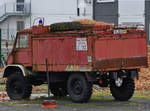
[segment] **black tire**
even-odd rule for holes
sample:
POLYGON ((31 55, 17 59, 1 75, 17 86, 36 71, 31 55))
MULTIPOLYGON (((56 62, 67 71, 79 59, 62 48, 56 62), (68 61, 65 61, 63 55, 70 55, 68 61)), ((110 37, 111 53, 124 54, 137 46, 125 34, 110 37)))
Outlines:
POLYGON ((82 102, 80 103, 84 102, 87 102, 90 98, 92 94, 92 83, 88 82, 85 76, 81 74, 73 74, 71 75, 70 75, 67 85, 67 87, 69 95, 71 98, 73 102, 80 102, 78 103, 82 102))
POLYGON ((32 92, 32 86, 27 80, 21 73, 17 73, 10 75, 8 78, 8 80, 6 84, 6 89, 7 93, 10 98, 10 99, 14 100, 27 99, 29 98, 32 92))
POLYGON ((52 83, 54 84, 50 84, 50 88, 51 92, 54 96, 55 97, 63 97, 67 96, 68 92, 67 93, 67 88, 66 83, 62 83, 56 84, 58 83, 52 83))
POLYGON ((125 78, 127 79, 123 79, 123 83, 121 87, 117 87, 115 84, 115 83, 114 79, 112 82, 111 80, 110 86, 110 90, 112 95, 116 100, 121 101, 127 101, 133 96, 135 88, 134 80, 129 78, 125 78))

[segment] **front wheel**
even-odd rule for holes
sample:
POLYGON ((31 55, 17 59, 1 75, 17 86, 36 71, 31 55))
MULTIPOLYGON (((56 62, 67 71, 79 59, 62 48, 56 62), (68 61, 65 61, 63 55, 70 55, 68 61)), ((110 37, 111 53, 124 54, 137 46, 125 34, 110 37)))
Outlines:
POLYGON ((29 98, 32 92, 32 86, 21 73, 17 73, 10 75, 8 78, 8 80, 6 84, 6 89, 7 93, 10 98, 10 99, 15 100, 25 99, 29 98))
POLYGON ((123 78, 121 82, 121 79, 116 80, 118 81, 112 80, 111 79, 110 86, 110 90, 112 95, 116 100, 123 101, 127 101, 133 96, 135 88, 134 80, 129 78, 124 78, 124 80, 123 78))
POLYGON ((77 102, 86 102, 90 99, 92 92, 92 83, 88 82, 85 76, 81 74, 74 74, 70 75, 67 85, 68 92, 72 100, 72 101, 77 102))

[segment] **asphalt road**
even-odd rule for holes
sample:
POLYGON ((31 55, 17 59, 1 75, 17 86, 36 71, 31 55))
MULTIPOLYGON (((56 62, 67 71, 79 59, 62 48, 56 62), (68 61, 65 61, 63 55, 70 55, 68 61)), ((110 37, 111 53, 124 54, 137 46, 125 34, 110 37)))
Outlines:
MULTIPOLYGON (((41 107, 41 103, 43 102, 43 99, 40 98, 40 99, 29 101, 11 101, 3 103, 0 103, 0 111, 150 111, 150 99, 134 98, 133 97, 130 101, 124 102, 115 101, 112 97, 106 96, 92 96, 91 100, 87 103, 83 103, 81 104, 77 103, 73 103, 69 98, 70 97, 60 99, 56 99, 55 97, 57 103, 57 107, 55 108, 53 108, 45 109, 41 107)), ((51 98, 49 99, 53 99, 55 98, 51 98)))

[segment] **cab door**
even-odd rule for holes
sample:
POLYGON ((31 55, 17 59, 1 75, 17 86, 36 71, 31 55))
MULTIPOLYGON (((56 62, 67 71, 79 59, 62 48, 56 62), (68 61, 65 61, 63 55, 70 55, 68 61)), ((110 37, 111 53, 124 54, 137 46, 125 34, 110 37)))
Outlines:
POLYGON ((31 66, 32 64, 32 57, 31 59, 32 54, 31 41, 31 36, 28 34, 18 34, 18 35, 15 48, 14 51, 14 55, 13 53, 14 59, 14 63, 19 64, 23 64, 25 66, 31 66))

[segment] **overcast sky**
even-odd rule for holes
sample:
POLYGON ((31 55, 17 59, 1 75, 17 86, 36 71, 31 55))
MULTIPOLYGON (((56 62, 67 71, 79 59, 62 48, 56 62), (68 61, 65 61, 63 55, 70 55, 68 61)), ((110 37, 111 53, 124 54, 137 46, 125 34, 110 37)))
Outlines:
POLYGON ((144 23, 144 16, 145 4, 145 0, 119 0, 119 10, 120 18, 119 16, 120 22, 120 23, 123 22, 140 22, 144 23))

